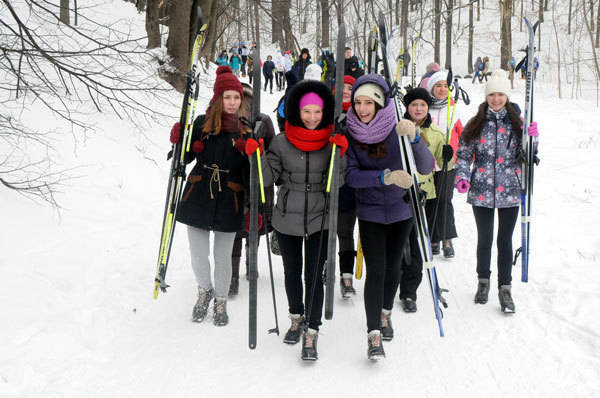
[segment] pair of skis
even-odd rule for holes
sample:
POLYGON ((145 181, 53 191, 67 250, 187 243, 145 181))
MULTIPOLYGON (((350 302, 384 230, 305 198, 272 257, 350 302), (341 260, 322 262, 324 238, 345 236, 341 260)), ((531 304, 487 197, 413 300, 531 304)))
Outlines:
POLYGON ((186 86, 178 125, 179 129, 179 141, 173 145, 169 155, 172 159, 163 218, 156 273, 154 281, 154 299, 157 299, 160 291, 165 292, 168 286, 165 281, 176 222, 175 219, 182 192, 183 185, 185 181, 185 156, 190 150, 191 138, 196 106, 199 92, 199 86, 197 73, 199 60, 198 56, 202 46, 207 25, 203 23, 201 9, 197 6, 197 13, 198 17, 197 24, 198 29, 196 33, 190 57, 190 62, 186 80, 186 86))
MULTIPOLYGON (((416 165, 410 141, 408 137, 404 136, 400 138, 400 145, 403 167, 413 177, 413 183, 409 191, 410 201, 412 210, 416 225, 417 238, 421 256, 425 268, 426 268, 433 298, 433 302, 435 314, 438 324, 440 336, 444 337, 444 331, 442 323, 442 312, 439 305, 440 301, 436 270, 433 264, 433 256, 425 211, 420 191, 416 165)), ((385 20, 383 12, 380 11, 378 21, 379 38, 380 42, 384 69, 384 76, 389 86, 392 94, 398 90, 394 86, 387 53, 387 40, 385 20)), ((394 94, 392 99, 395 105, 396 121, 402 120, 403 114, 399 97, 394 94)))
POLYGON ((535 52, 535 40, 537 28, 540 22, 539 21, 532 25, 528 19, 524 17, 528 32, 528 42, 526 60, 527 64, 526 75, 526 86, 524 116, 523 134, 521 145, 522 156, 521 195, 521 211, 522 245, 520 249, 522 264, 522 282, 528 282, 528 275, 530 256, 530 244, 531 222, 533 182, 534 174, 534 167, 537 163, 536 151, 537 141, 536 137, 529 136, 529 128, 533 118, 533 104, 534 82, 533 72, 535 52))

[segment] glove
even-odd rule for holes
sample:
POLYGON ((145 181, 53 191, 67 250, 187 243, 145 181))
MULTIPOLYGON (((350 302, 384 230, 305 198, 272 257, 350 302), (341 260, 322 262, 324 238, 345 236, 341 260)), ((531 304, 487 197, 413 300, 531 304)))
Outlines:
POLYGON ((408 136, 411 142, 415 141, 416 133, 416 128, 414 123, 406 119, 402 119, 397 123, 396 127, 396 131, 399 136, 408 136))
MULTIPOLYGON (((244 228, 245 232, 249 233, 250 215, 250 211, 246 212, 245 220, 245 226, 244 228)), ((257 230, 259 230, 262 228, 263 224, 262 214, 259 213, 258 216, 258 223, 257 230)))
POLYGON ((234 144, 234 148, 244 155, 245 152, 246 140, 242 137, 241 137, 237 139, 234 144))
POLYGON ((469 182, 465 179, 460 179, 456 184, 456 186, 457 190, 461 193, 465 193, 469 190, 470 186, 469 182))
POLYGON ((529 136, 537 138, 539 135, 537 122, 533 121, 529 124, 528 133, 529 136))
POLYGON ((445 162, 450 162, 453 157, 454 153, 452 146, 448 145, 444 145, 442 148, 442 157, 445 162))
POLYGON ((198 140, 194 142, 192 146, 192 150, 196 153, 201 153, 204 149, 204 144, 202 141, 198 140))
POLYGON ((343 157, 346 152, 348 147, 348 143, 347 139, 344 135, 340 134, 335 134, 334 136, 329 138, 330 143, 334 144, 339 147, 340 147, 340 157, 343 157))
POLYGON ((180 134, 181 126, 179 122, 176 122, 173 126, 170 133, 170 141, 172 144, 176 144, 179 142, 180 138, 180 134))
POLYGON ((391 171, 387 169, 382 172, 382 181, 385 185, 389 185, 394 184, 402 188, 406 189, 410 188, 413 184, 413 180, 412 176, 403 170, 399 170, 391 171))
POLYGON ((249 156, 250 156, 255 153, 260 143, 260 153, 262 156, 264 149, 264 141, 261 137, 258 141, 254 139, 250 138, 250 139, 246 140, 245 149, 245 153, 249 156))

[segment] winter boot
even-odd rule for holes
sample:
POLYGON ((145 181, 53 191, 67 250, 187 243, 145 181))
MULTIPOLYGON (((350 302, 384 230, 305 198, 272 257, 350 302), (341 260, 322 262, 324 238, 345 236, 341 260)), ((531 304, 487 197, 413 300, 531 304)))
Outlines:
POLYGON ((214 307, 213 322, 215 326, 223 326, 227 325, 229 320, 228 315, 226 310, 227 300, 225 297, 219 297, 215 298, 214 307))
POLYGON ((391 341, 394 336, 394 331, 392 326, 391 317, 391 310, 383 309, 381 315, 381 336, 384 341, 391 341))
POLYGON ((289 316, 291 320, 291 325, 285 335, 284 339, 284 343, 289 344, 295 344, 299 342, 303 327, 304 317, 298 314, 290 314, 289 316))
POLYGON ((408 313, 412 313, 417 312, 417 308, 416 301, 411 298, 403 298, 401 301, 404 312, 408 313))
POLYGON ((455 253, 451 240, 447 240, 445 245, 443 249, 443 254, 444 258, 453 258, 455 255, 455 253))
POLYGON ((479 278, 478 286, 477 291, 475 297, 475 303, 484 304, 486 304, 488 300, 489 288, 489 279, 481 278, 479 278))
POLYGON ((502 312, 509 313, 515 313, 515 305, 512 298, 511 293, 511 285, 501 285, 499 289, 499 300, 502 312))
POLYGON ((276 255, 281 256, 281 254, 278 240, 277 235, 276 233, 272 233, 270 239, 271 237, 270 245, 271 243, 271 252, 276 255))
POLYGON ((206 290, 206 289, 199 287, 198 290, 198 298, 196 303, 193 309, 192 320, 194 322, 202 322, 207 314, 208 308, 212 299, 214 295, 214 291, 211 289, 206 290))
POLYGON ((303 335, 302 350, 302 354, 301 356, 303 360, 307 360, 316 361, 318 358, 317 345, 318 335, 318 331, 309 327, 303 335))
POLYGON ((438 242, 433 243, 432 241, 431 246, 433 256, 434 255, 439 255, 440 253, 440 243, 438 242))
POLYGON ((382 343, 381 334, 380 330, 373 330, 368 333, 368 359, 373 360, 379 360, 385 358, 385 354, 382 343))
POLYGON ((240 261, 240 257, 232 257, 232 276, 228 296, 231 297, 238 295, 239 289, 239 273, 240 261))
POLYGON ((357 293, 356 292, 352 285, 352 274, 348 274, 344 273, 341 278, 340 281, 340 285, 341 293, 343 298, 346 299, 350 298, 351 295, 355 295, 357 293))

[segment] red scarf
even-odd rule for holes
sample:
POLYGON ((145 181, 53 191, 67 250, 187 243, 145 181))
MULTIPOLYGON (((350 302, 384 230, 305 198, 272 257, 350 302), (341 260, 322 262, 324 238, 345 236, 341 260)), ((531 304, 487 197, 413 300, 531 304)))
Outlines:
POLYGON ((330 125, 322 129, 315 130, 311 130, 298 126, 293 126, 286 121, 285 126, 285 135, 292 145, 301 151, 308 152, 322 149, 329 143, 329 139, 333 130, 333 124, 330 125))
POLYGON ((221 121, 222 125, 221 126, 221 130, 227 132, 239 132, 238 117, 237 113, 235 114, 229 114, 225 112, 222 113, 221 121))
POLYGON ((351 107, 352 103, 350 102, 343 102, 342 105, 343 112, 347 112, 350 107, 351 107))

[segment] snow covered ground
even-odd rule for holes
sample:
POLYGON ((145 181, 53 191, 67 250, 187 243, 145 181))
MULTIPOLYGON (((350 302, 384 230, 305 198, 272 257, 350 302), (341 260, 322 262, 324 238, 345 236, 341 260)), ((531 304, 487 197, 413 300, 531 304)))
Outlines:
MULTIPOLYGON (((169 125, 177 119, 177 110, 172 110, 173 118, 140 133, 131 123, 105 114, 91 115, 97 131, 75 145, 70 134, 63 134, 56 146, 61 166, 75 168, 58 198, 63 208, 60 215, 6 189, 0 190, 3 226, 0 232, 0 274, 4 278, 0 296, 0 397, 126 397, 283 396, 372 396, 384 394, 424 397, 486 396, 493 397, 588 397, 600 391, 600 296, 598 292, 600 250, 598 202, 600 185, 594 171, 600 169, 600 114, 591 102, 556 100, 553 87, 537 84, 534 120, 539 121, 541 166, 537 169, 534 202, 533 243, 529 284, 520 283, 520 267, 515 267, 513 290, 518 313, 508 316, 501 314, 493 287, 488 305, 474 305, 476 236, 473 217, 464 195, 455 194, 455 204, 459 237, 455 242, 457 256, 450 261, 435 257, 442 286, 450 289, 444 321, 446 337, 439 337, 427 283, 419 288, 419 312, 405 315, 398 307, 393 311, 394 341, 385 345, 387 360, 377 363, 368 362, 362 281, 356 281, 358 296, 345 302, 336 291, 334 319, 323 323, 319 339, 320 360, 313 364, 300 361, 300 346, 286 346, 280 337, 266 333, 274 324, 264 240, 259 252, 259 333, 257 350, 248 349, 248 282, 241 281, 240 295, 229 302, 230 325, 219 329, 208 319, 200 325, 189 321, 196 292, 184 226, 178 225, 167 280, 172 287, 156 301, 151 298, 169 164, 166 159, 169 125)), ((283 334, 289 325, 280 256, 273 256, 280 330, 283 334)), ((474 102, 462 112, 471 117, 483 98, 483 86, 462 82, 474 102)), ((56 120, 42 115, 33 107, 28 114, 38 117, 33 124, 63 128, 56 120)), ((263 95, 262 110, 271 116, 280 95, 263 95)), ((517 81, 512 100, 523 104, 523 81, 517 81)), ((521 244, 519 224, 515 231, 515 248, 521 244)))
MULTIPOLYGON (((518 313, 509 317, 500 313, 494 287, 488 305, 475 305, 472 299, 476 285, 474 220, 463 195, 455 198, 460 239, 456 240, 457 257, 450 261, 436 258, 441 284, 450 289, 444 321, 446 338, 439 338, 427 285, 421 285, 418 313, 405 315, 397 306, 393 314, 396 339, 385 345, 387 360, 373 364, 366 359, 366 330, 361 281, 357 281, 358 296, 345 302, 336 294, 334 320, 324 322, 319 341, 320 361, 307 365, 299 359, 300 347, 283 345, 281 337, 266 334, 274 325, 264 241, 260 251, 258 349, 247 349, 248 284, 243 280, 240 295, 229 302, 230 325, 217 329, 209 319, 200 325, 189 321, 196 295, 184 227, 178 226, 167 280, 173 286, 155 302, 151 295, 167 173, 168 128, 158 126, 146 135, 151 138, 143 154, 139 149, 140 135, 118 127, 115 120, 98 118, 103 128, 78 147, 75 157, 68 137, 63 144, 64 163, 84 167, 80 178, 71 181, 60 198, 64 209, 60 216, 5 189, 0 192, 3 221, 0 302, 3 326, 0 330, 0 397, 153 396, 299 395, 330 396, 343 393, 352 396, 390 392, 418 396, 587 396, 600 390, 599 276, 600 240, 594 228, 600 219, 595 209, 600 187, 592 172, 600 167, 598 155, 600 116, 589 103, 556 100, 541 87, 537 91, 535 118, 540 122, 542 163, 536 175, 534 235, 530 283, 519 283, 520 267, 515 268, 514 294, 518 313)), ((289 326, 280 257, 273 256, 281 332, 289 326)), ((472 115, 483 95, 481 87, 464 82, 474 102, 464 113, 472 115)), ((267 114, 275 107, 278 96, 264 95, 262 107, 267 114)), ((522 90, 515 90, 514 99, 522 104, 522 90)), ((515 247, 519 246, 520 230, 515 231, 515 247)))

